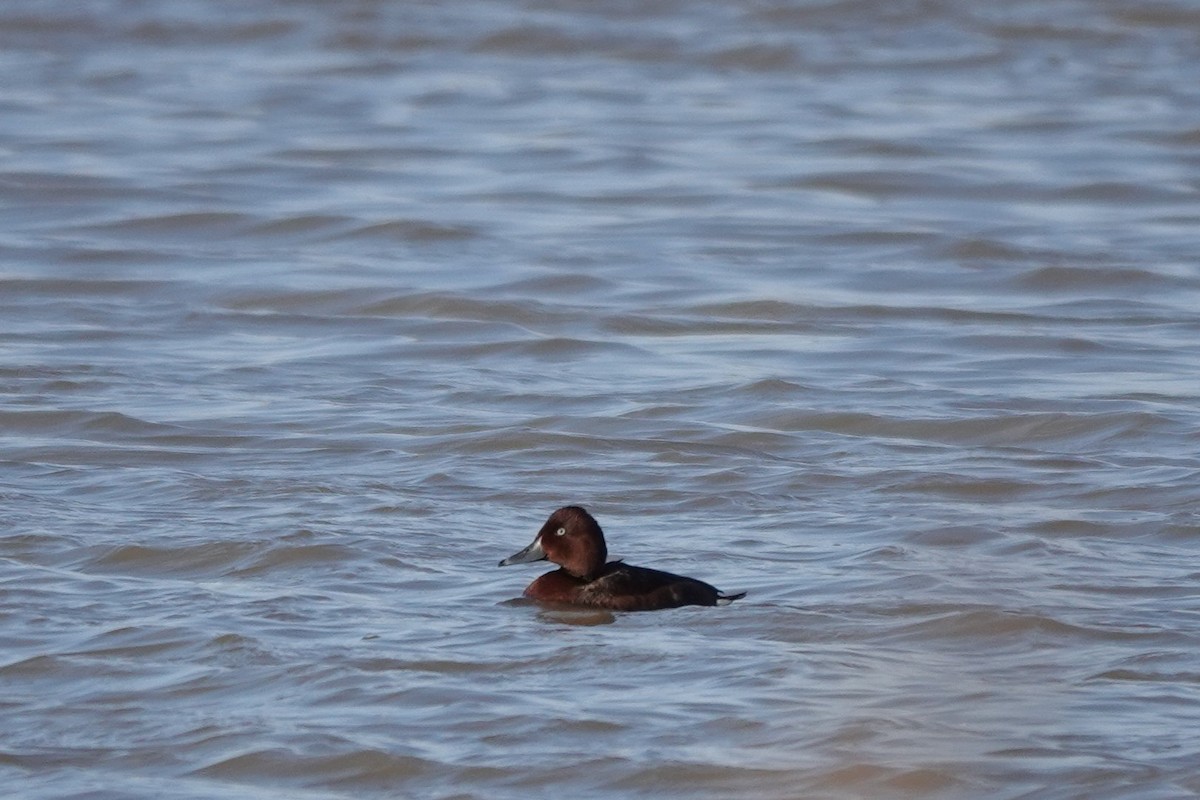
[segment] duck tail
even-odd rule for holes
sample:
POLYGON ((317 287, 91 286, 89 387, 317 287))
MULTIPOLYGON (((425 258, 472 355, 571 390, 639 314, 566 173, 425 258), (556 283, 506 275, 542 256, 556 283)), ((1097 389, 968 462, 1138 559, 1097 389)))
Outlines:
POLYGON ((747 593, 746 591, 729 594, 723 593, 719 593, 716 601, 716 605, 721 606, 727 605, 736 600, 746 597, 747 593))

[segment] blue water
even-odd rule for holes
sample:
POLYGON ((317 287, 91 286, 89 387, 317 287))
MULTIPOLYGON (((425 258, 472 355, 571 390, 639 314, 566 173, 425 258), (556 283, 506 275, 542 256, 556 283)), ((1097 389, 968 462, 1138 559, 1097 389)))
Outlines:
POLYGON ((1200 279, 1197 263, 1200 66, 1191 4, 1055 3, 677 3, 127 3, 18 3, 0 11, 0 443, 0 774, 13 798, 526 798, 533 796, 695 798, 1173 798, 1200 793, 1200 592, 1197 588, 1200 279), (605 527, 612 555, 750 593, 732 606, 621 615, 540 608, 518 598, 540 566, 496 568, 563 503, 585 504, 605 527))

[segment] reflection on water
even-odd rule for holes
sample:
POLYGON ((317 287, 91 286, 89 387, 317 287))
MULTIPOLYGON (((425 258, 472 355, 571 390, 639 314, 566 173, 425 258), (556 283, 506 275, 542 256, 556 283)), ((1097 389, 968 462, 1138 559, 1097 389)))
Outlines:
POLYGON ((1200 793, 1194 734, 1200 719, 1197 569, 1197 201, 1195 11, 1185 4, 1013 3, 698 3, 235 4, 172 0, 154 5, 49 3, 0 10, 3 229, 0 233, 0 566, 3 707, 0 770, 22 797, 526 797, 566 791, 581 797, 1174 797, 1200 793), (562 504, 584 503, 604 519, 618 556, 751 592, 734 606, 627 615, 541 607, 516 598, 530 578, 493 567, 562 504))

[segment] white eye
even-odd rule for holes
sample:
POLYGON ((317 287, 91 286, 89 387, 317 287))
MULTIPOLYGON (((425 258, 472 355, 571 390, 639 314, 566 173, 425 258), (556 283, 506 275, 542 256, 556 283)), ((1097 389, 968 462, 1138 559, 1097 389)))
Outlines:
POLYGON ((555 531, 555 535, 557 536, 561 536, 565 535, 566 531, 565 527, 561 527, 555 531))

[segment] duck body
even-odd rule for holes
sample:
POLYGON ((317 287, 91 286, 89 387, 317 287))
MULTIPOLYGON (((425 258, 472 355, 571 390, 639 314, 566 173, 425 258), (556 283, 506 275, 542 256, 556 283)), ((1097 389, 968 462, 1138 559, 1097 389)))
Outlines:
POLYGON ((695 579, 658 570, 630 565, 618 561, 607 563, 600 574, 590 580, 574 576, 562 568, 545 574, 534 580, 524 591, 525 597, 542 602, 561 603, 613 610, 636 611, 672 608, 688 605, 715 606, 721 600, 731 601, 737 598, 726 598, 715 587, 695 579))
POLYGON ((727 604, 742 597, 745 593, 726 595, 703 581, 663 571, 607 560, 607 548, 599 525, 586 510, 577 506, 568 506, 553 512, 529 547, 500 562, 500 566, 547 560, 559 565, 558 569, 538 577, 524 590, 524 595, 536 601, 622 611, 656 610, 691 605, 711 606, 727 604))

